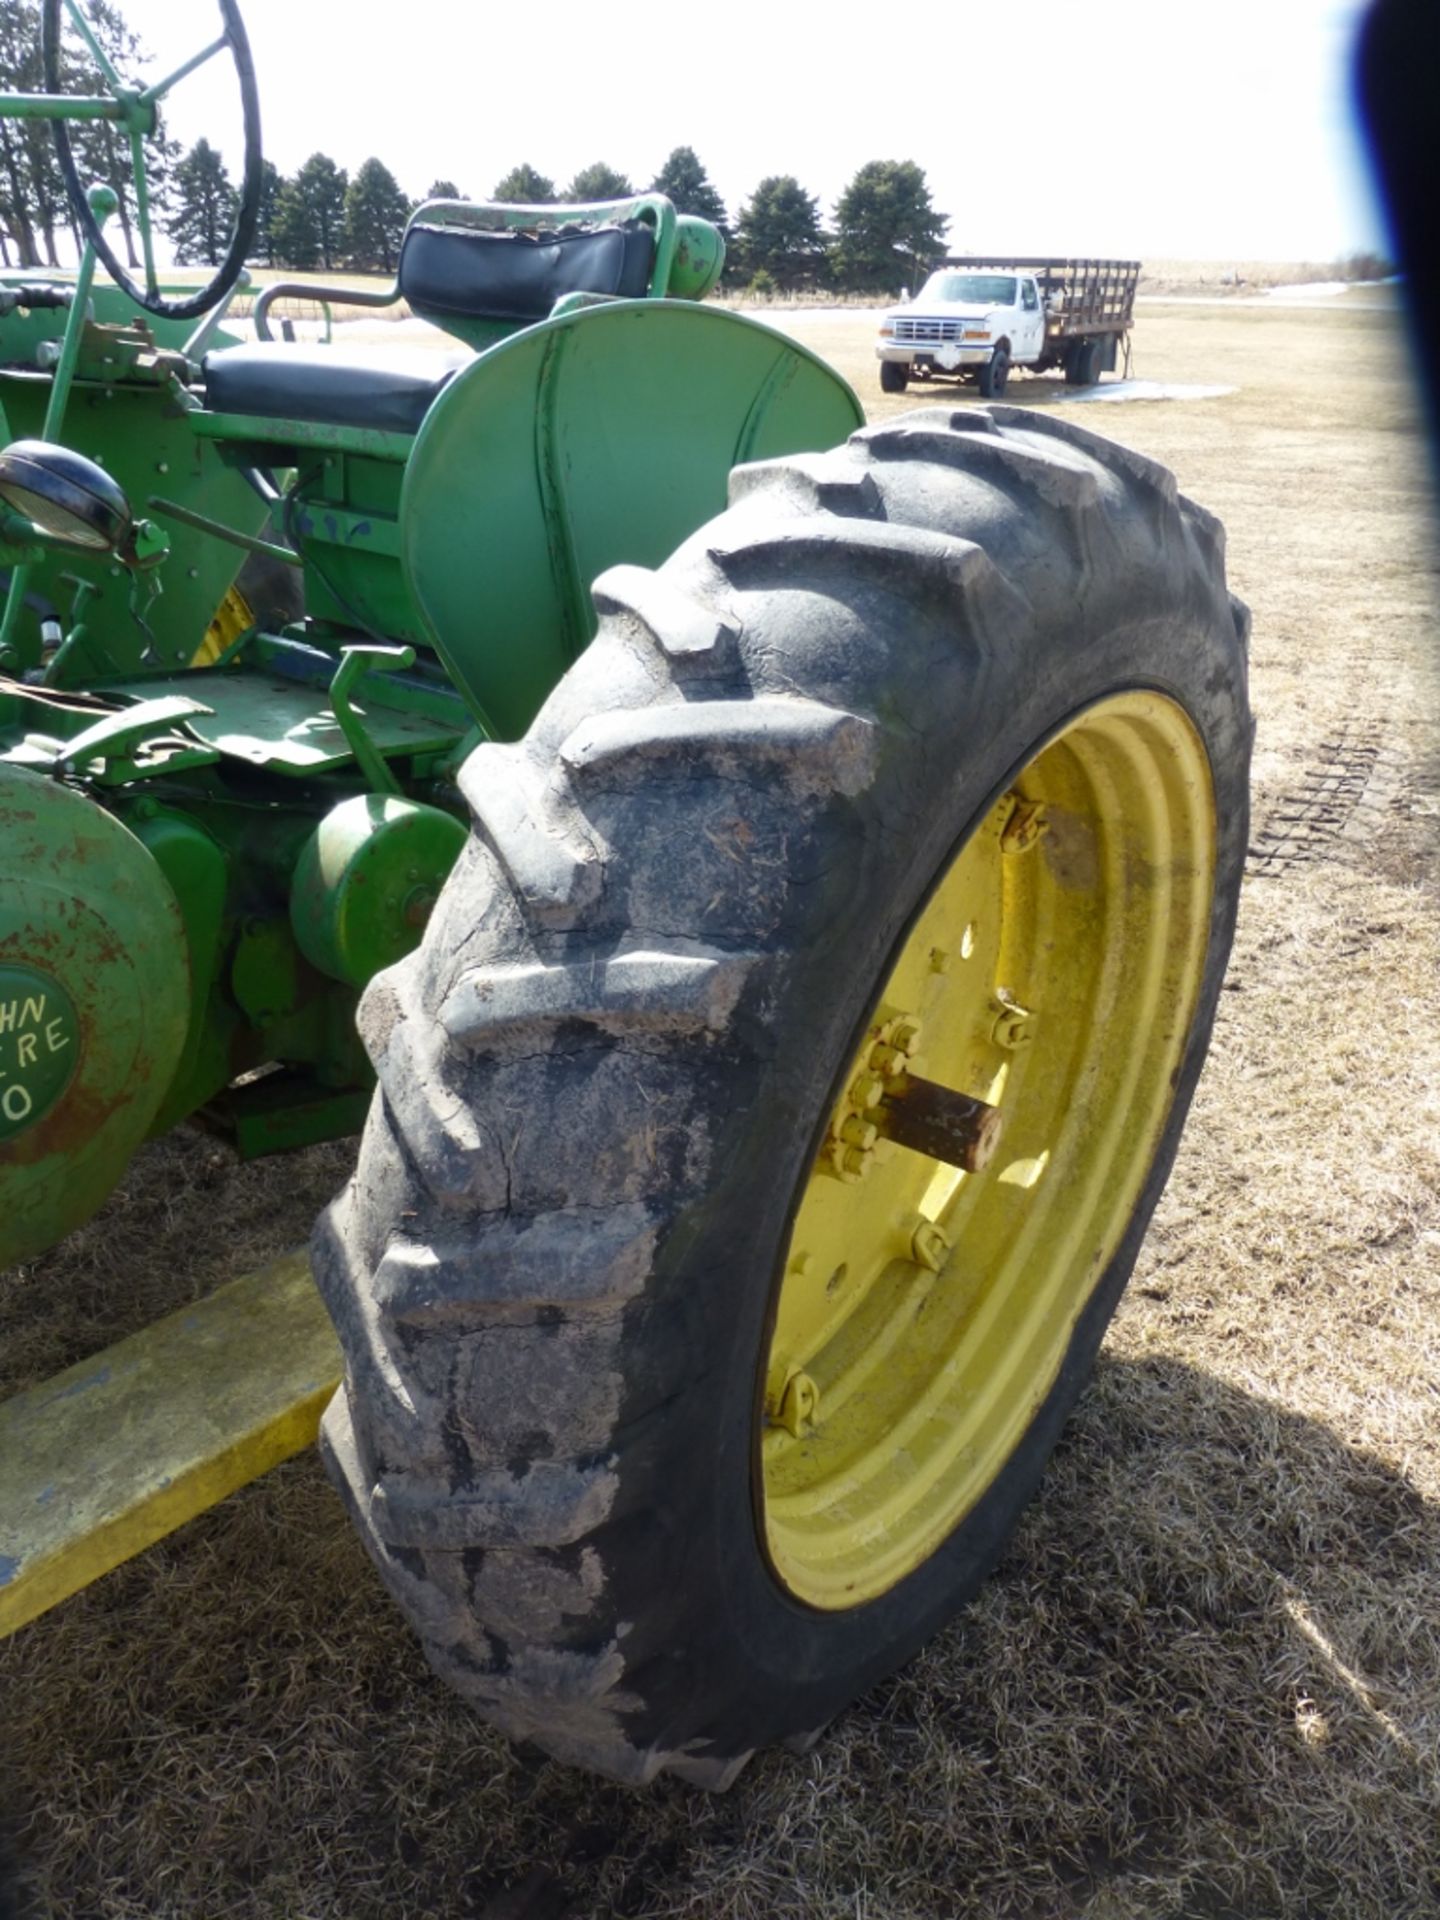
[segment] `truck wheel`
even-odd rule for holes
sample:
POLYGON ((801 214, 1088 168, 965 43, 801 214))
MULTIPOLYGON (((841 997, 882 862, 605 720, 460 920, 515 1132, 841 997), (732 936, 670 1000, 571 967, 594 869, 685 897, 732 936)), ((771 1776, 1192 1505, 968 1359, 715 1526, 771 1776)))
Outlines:
POLYGON ((907 369, 905 363, 883 360, 879 364, 879 376, 881 391, 890 394, 904 393, 907 385, 907 369))
POLYGON ((860 432, 835 451, 737 469, 729 508, 656 572, 620 566, 596 582, 599 634, 517 746, 483 745, 461 773, 475 829, 415 954, 374 980, 360 1016, 380 1082, 354 1178, 316 1230, 314 1265, 347 1351, 346 1381, 324 1420, 326 1456, 376 1563, 439 1673, 507 1733, 624 1782, 670 1772, 723 1789, 758 1746, 808 1737, 933 1633, 997 1560, 1087 1374, 1169 1169, 1205 1050, 1231 937, 1247 831, 1244 613, 1225 593, 1222 530, 1149 461, 1043 414, 930 408, 860 432))
POLYGON ((1099 380, 1100 350, 1098 341, 1086 337, 1075 344, 1066 368, 1066 384, 1077 386, 1088 386, 1096 384, 1099 380))
POLYGON ((1010 356, 1005 348, 997 347, 989 361, 980 367, 978 378, 979 390, 983 398, 998 398, 1003 394, 1007 385, 1010 366, 1010 356))

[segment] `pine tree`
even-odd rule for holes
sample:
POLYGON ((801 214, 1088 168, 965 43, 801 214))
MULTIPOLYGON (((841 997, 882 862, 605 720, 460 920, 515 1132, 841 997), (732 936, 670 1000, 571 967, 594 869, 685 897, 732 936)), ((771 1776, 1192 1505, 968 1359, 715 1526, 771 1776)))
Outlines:
POLYGON ((203 136, 182 159, 175 173, 168 227, 179 263, 217 266, 224 256, 234 223, 237 197, 221 155, 203 136))
POLYGON ((557 195, 553 181, 525 162, 510 170, 495 186, 491 199, 504 204, 529 205, 544 205, 556 203, 557 195))
POLYGON ((820 227, 817 197, 807 194, 794 175, 782 175, 763 178, 740 213, 736 232, 736 280, 743 283, 762 273, 779 290, 790 291, 818 284, 825 268, 825 241, 820 227))
MULTIPOLYGON (((39 212, 41 192, 47 189, 53 199, 63 192, 46 129, 41 125, 42 141, 31 139, 32 123, 0 118, 0 219, 21 267, 42 264, 39 212)), ((0 7, 0 89, 27 93, 43 90, 38 47, 38 9, 31 0, 5 0, 0 7)))
POLYGON ((260 201, 251 257, 273 268, 278 257, 274 231, 280 196, 284 182, 275 164, 264 158, 261 165, 260 201))
POLYGON ((942 252, 949 217, 934 210, 923 170, 915 162, 874 161, 860 167, 836 206, 837 233, 832 259, 835 276, 844 289, 869 292, 893 290, 902 284, 914 284, 931 261, 942 252))
POLYGON ((714 223, 723 233, 728 232, 726 207, 717 190, 710 181, 693 148, 681 145, 672 151, 652 183, 652 190, 669 196, 678 212, 697 215, 714 223))
POLYGON ((432 182, 423 198, 427 200, 437 200, 441 199, 458 200, 469 197, 461 194, 457 186, 453 181, 441 178, 432 182))
POLYGON ((596 162, 580 170, 567 187, 564 198, 568 201, 580 203, 621 199, 631 196, 635 191, 629 178, 603 162, 596 162))
MULTIPOLYGON (((57 232, 64 225, 74 226, 48 123, 42 120, 0 121, 0 223, 19 266, 58 265, 57 232)), ((117 219, 122 243, 132 267, 138 264, 132 220, 134 196, 129 145, 109 122, 71 123, 69 133, 81 180, 104 180, 121 196, 117 219)), ((44 92, 39 46, 39 10, 34 0, 0 0, 0 91, 44 92)), ((143 47, 108 0, 92 0, 86 11, 92 30, 123 77, 138 82, 147 64, 143 47)), ((67 37, 61 44, 60 81, 63 90, 88 95, 107 91, 90 58, 67 37)), ((145 142, 147 178, 157 210, 161 211, 178 147, 159 130, 145 142)))
POLYGON ((293 179, 283 184, 278 195, 272 229, 277 260, 292 268, 333 270, 343 257, 347 176, 327 155, 316 152, 305 163, 293 179))
POLYGON ((282 179, 277 193, 270 229, 273 264, 301 271, 314 270, 319 260, 318 240, 312 212, 292 181, 282 179))
MULTIPOLYGON (((118 195, 117 221, 128 264, 132 270, 140 266, 140 248, 134 224, 135 192, 129 141, 113 122, 72 123, 70 133, 80 177, 85 181, 105 181, 118 195)), ((129 28, 120 9, 108 0, 87 0, 86 12, 91 28, 121 77, 137 87, 145 85, 149 60, 143 44, 129 28)), ((151 222, 169 231, 170 217, 175 208, 176 172, 182 157, 181 146, 165 132, 163 105, 158 111, 156 129, 144 142, 145 175, 151 222)), ((110 91, 79 47, 67 48, 61 69, 74 75, 65 85, 87 93, 110 91)))
POLYGON ((345 250, 351 266, 368 271, 393 273, 412 206, 389 169, 375 157, 364 162, 349 185, 345 199, 345 250))

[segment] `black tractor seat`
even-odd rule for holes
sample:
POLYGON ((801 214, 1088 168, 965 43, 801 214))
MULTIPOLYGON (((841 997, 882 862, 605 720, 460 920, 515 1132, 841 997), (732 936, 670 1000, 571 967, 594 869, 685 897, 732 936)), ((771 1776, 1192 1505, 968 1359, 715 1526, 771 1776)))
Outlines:
MULTIPOLYGON (((576 292, 631 299, 646 294, 655 253, 654 229, 639 219, 587 228, 577 226, 531 232, 412 222, 402 245, 396 289, 416 315, 441 325, 459 319, 495 322, 508 329, 545 319, 558 299, 576 292)), ((267 342, 212 351, 203 360, 206 402, 211 411, 414 434, 442 388, 472 355, 443 355, 416 348, 347 353, 328 346, 267 342)))
POLYGON ((217 349, 203 359, 206 405, 211 411, 414 434, 440 391, 474 356, 464 353, 442 353, 421 348, 384 348, 369 352, 341 350, 330 346, 273 342, 217 349))
POLYGON ((573 292, 633 298, 647 294, 655 249, 654 230, 640 219, 588 228, 576 226, 540 231, 475 229, 415 220, 408 229, 402 245, 397 278, 398 289, 414 313, 444 324, 447 317, 530 323, 545 319, 558 299, 573 292))

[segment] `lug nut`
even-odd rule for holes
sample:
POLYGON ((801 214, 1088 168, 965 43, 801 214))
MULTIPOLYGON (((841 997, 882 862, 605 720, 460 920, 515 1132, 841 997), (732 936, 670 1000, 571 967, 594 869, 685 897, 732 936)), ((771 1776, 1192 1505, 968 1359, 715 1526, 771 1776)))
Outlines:
POLYGON ((1003 991, 996 994, 995 1003, 998 1010, 991 1036, 994 1043, 1008 1050, 1019 1050, 1032 1042, 1034 1016, 1031 1010, 1021 1005, 1003 991))
POLYGON ((907 1056, 913 1055, 917 1050, 922 1029, 919 1020, 905 1019, 897 1023, 894 1030, 891 1044, 903 1054, 907 1056))
POLYGON ((813 1424, 818 1414, 819 1394, 815 1384, 808 1374, 801 1371, 792 1375, 786 1382, 775 1417, 777 1423, 794 1437, 799 1438, 805 1426, 813 1424))
POLYGON ((905 1071, 909 1056, 896 1047, 884 1042, 877 1042, 870 1052, 869 1064, 872 1070, 889 1079, 905 1071))
POLYGON ((849 1103, 860 1112, 864 1112, 878 1105, 886 1091, 884 1080, 876 1073, 868 1072, 858 1077, 850 1089, 849 1103))
POLYGON ((916 1263, 933 1272, 940 1272, 951 1250, 950 1242, 940 1227, 933 1222, 922 1220, 912 1236, 912 1256, 916 1263))

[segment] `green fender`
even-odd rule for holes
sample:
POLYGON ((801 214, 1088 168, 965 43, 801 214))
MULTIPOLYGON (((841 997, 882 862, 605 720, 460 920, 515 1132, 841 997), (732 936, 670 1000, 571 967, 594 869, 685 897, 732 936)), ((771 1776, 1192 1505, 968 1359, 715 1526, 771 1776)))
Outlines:
POLYGON ((738 464, 834 446, 865 422, 859 401, 847 384, 818 358, 774 330, 721 309, 681 302, 639 300, 584 307, 525 330, 482 354, 444 389, 421 426, 405 475, 399 515, 402 565, 426 634, 492 738, 517 738, 596 629, 589 583, 614 564, 656 565, 726 504, 728 474, 738 464))
POLYGON ((186 929, 173 890, 152 853, 114 817, 78 791, 49 776, 9 765, 0 769, 0 1268, 35 1255, 88 1218, 106 1198, 146 1134, 181 1058, 192 1004, 186 929))

